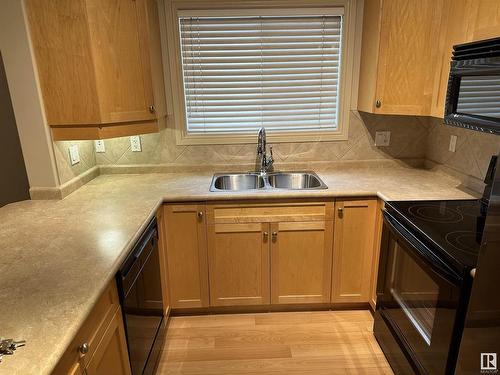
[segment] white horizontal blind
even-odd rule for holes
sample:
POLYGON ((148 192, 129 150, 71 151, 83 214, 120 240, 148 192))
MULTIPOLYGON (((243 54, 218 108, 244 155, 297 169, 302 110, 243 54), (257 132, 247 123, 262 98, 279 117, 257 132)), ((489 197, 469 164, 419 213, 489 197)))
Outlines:
POLYGON ((489 117, 500 118, 500 76, 465 76, 461 79, 459 96, 457 106, 457 112, 467 114, 489 117))
POLYGON ((215 16, 179 17, 187 130, 189 134, 234 133, 253 133, 263 126, 270 131, 291 132, 316 131, 329 131, 338 129, 339 83, 341 53, 342 15, 297 15, 287 16, 215 16))

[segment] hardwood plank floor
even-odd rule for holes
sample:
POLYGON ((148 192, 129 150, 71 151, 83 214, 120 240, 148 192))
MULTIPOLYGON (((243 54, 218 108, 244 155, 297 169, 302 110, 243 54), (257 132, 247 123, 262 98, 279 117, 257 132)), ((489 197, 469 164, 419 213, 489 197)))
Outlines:
POLYGON ((166 342, 161 356, 157 374, 165 375, 183 374, 188 375, 213 375, 246 374, 272 375, 285 374, 289 375, 364 374, 393 374, 385 358, 372 333, 373 320, 369 311, 356 310, 352 311, 338 311, 269 313, 172 317, 169 323, 166 342))

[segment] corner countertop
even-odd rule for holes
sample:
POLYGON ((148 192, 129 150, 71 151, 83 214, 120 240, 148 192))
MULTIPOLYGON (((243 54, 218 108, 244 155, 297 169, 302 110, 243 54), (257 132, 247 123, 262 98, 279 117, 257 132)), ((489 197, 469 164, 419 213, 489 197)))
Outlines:
POLYGON ((325 190, 311 191, 270 191, 209 193, 212 173, 111 175, 99 176, 64 199, 57 201, 24 201, 0 208, 0 337, 27 340, 27 345, 17 350, 13 356, 5 356, 0 364, 0 374, 49 374, 84 321, 102 292, 113 277, 130 249, 161 203, 165 201, 193 201, 272 198, 377 196, 385 200, 466 199, 476 198, 473 194, 461 189, 458 181, 446 175, 419 169, 399 168, 345 168, 317 173, 329 187, 325 190))

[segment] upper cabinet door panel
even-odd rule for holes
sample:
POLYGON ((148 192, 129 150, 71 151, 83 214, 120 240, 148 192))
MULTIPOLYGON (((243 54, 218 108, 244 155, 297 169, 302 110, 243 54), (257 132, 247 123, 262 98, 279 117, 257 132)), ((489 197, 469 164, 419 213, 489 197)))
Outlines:
POLYGON ((474 41, 492 38, 500 36, 500 1, 496 0, 469 0, 470 16, 471 21, 469 25, 468 36, 468 41, 474 41))
POLYGON ((160 119, 165 116, 166 110, 158 4, 155 0, 26 0, 26 10, 29 22, 30 32, 47 121, 53 129, 54 140, 77 139, 98 139, 147 133, 158 131, 160 119))
POLYGON ((436 62, 439 57, 438 38, 443 12, 443 0, 371 0, 365 3, 358 98, 358 110, 377 114, 430 115, 434 84, 434 75, 438 68, 436 62))
POLYGON ((379 60, 379 69, 375 99, 380 101, 380 107, 376 108, 375 113, 394 114, 423 115, 429 114, 432 97, 433 81, 436 64, 432 63, 438 57, 437 48, 434 48, 440 25, 443 2, 442 0, 424 0, 420 1, 408 0, 383 0, 382 5, 379 60))
POLYGON ((93 62, 90 42, 88 37, 89 33, 84 1, 56 0, 52 1, 40 0, 26 0, 26 12, 30 27, 30 35, 35 56, 41 90, 43 97, 46 118, 49 125, 77 124, 100 123, 100 116, 93 62))
POLYGON ((128 1, 118 0, 86 0, 90 35, 102 119, 102 123, 137 121, 155 118, 154 113, 148 109, 153 104, 153 99, 149 56, 148 47, 148 33, 147 26, 145 0, 128 1))

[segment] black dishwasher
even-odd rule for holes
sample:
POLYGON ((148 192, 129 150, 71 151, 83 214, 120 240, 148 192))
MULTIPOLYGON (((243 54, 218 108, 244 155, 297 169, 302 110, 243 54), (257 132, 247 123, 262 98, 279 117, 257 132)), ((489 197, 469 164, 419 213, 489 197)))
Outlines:
POLYGON ((164 340, 166 330, 165 329, 164 309, 162 297, 157 222, 154 218, 149 224, 119 270, 116 277, 120 301, 122 308, 132 373, 134 375, 153 374, 156 370, 158 360, 164 340))

